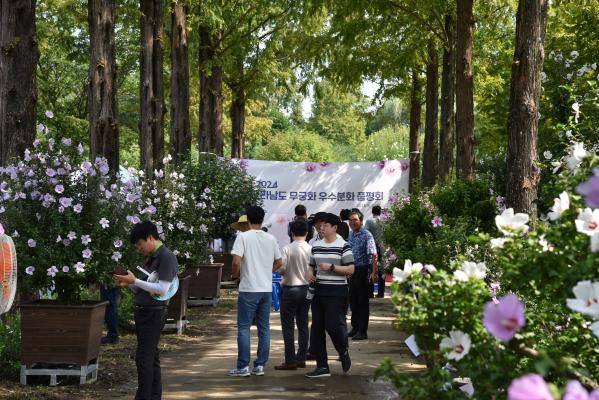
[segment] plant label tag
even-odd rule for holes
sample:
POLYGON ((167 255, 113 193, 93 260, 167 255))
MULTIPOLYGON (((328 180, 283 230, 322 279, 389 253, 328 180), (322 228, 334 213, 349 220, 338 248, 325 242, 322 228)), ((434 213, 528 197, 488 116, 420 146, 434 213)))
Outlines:
POLYGON ((413 334, 406 338, 405 343, 415 357, 418 357, 421 353, 419 348, 416 342, 416 339, 414 334, 413 334))

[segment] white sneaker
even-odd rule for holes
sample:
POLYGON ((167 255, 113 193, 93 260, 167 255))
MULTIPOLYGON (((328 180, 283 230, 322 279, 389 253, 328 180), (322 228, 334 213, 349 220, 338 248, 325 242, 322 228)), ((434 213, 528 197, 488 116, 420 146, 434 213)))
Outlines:
POLYGON ((262 376, 265 374, 264 370, 264 366, 259 365, 254 367, 253 368, 251 373, 254 375, 258 376, 262 376))
POLYGON ((250 373, 249 366, 247 366, 245 367, 240 369, 236 368, 229 370, 228 375, 228 376, 237 377, 246 377, 250 376, 250 373))

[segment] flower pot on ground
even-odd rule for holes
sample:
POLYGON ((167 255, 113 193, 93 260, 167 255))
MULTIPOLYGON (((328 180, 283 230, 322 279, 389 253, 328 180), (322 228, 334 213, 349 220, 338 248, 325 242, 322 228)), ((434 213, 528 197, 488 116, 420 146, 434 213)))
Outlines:
POLYGON ((211 305, 216 306, 219 300, 220 294, 220 286, 223 264, 221 263, 215 263, 211 264, 199 264, 201 265, 186 268, 182 275, 185 276, 190 276, 188 298, 188 303, 190 306, 195 305, 211 305))
POLYGON ((218 253, 213 253, 214 263, 222 263, 223 267, 221 277, 221 282, 226 282, 231 281, 233 256, 230 252, 220 252, 218 253))
POLYGON ((179 277, 179 289, 175 295, 170 299, 168 307, 167 321, 164 329, 176 329, 178 335, 181 335, 187 324, 187 301, 191 276, 189 275, 179 277))
POLYGON ((79 305, 65 305, 53 300, 37 300, 37 301, 20 305, 21 317, 21 333, 22 343, 21 360, 24 367, 31 368, 35 363, 54 364, 69 364, 86 365, 98 358, 104 320, 105 308, 109 302, 86 301, 79 305))

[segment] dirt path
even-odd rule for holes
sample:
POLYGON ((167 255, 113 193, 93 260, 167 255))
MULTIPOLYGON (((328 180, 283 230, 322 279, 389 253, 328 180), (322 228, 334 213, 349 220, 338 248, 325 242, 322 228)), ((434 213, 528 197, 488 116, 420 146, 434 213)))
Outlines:
MULTIPOLYGON (((283 360, 283 343, 279 316, 276 312, 271 313, 271 346, 270 357, 265 377, 231 378, 226 375, 227 371, 234 367, 237 353, 236 339, 235 316, 234 312, 225 320, 218 321, 224 328, 218 338, 211 338, 211 340, 190 345, 185 351, 179 351, 163 357, 163 398, 172 400, 179 399, 280 399, 303 398, 338 399, 389 399, 396 398, 396 394, 391 386, 385 382, 373 380, 373 374, 383 358, 389 356, 403 371, 417 371, 423 369, 423 365, 412 357, 402 340, 406 337, 392 328, 393 307, 389 299, 375 299, 371 304, 371 315, 368 341, 350 342, 350 353, 352 360, 352 368, 347 374, 343 374, 335 352, 328 339, 331 373, 331 378, 307 379, 303 374, 315 367, 315 361, 308 362, 307 368, 294 371, 275 371, 273 367, 283 360)), ((252 327, 252 357, 256 354, 257 336, 255 327, 252 327)))

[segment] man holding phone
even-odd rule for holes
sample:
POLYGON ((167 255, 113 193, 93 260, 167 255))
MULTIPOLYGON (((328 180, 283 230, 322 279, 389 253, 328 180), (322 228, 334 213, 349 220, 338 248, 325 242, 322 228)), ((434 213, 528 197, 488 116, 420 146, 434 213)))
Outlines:
POLYGON ((148 257, 143 268, 149 273, 157 272, 158 282, 148 282, 146 277, 138 279, 129 271, 124 275, 113 275, 113 279, 118 286, 123 287, 127 286, 135 293, 135 311, 134 315, 136 332, 138 343, 136 354, 136 363, 138 375, 138 388, 134 399, 141 400, 160 399, 162 392, 160 364, 158 345, 161 332, 166 321, 168 300, 161 300, 156 298, 166 294, 172 282, 177 277, 178 265, 177 258, 159 239, 157 228, 150 220, 135 224, 130 233, 130 240, 142 254, 148 257))

